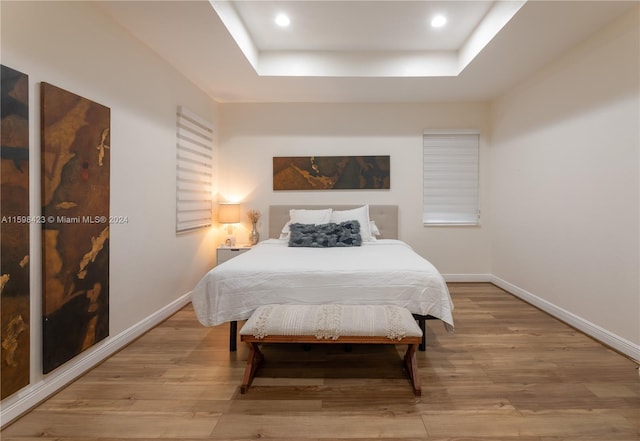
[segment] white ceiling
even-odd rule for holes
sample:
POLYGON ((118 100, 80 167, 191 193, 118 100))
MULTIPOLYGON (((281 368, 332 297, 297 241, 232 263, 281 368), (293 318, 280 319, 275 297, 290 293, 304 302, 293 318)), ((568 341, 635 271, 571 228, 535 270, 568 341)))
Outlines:
POLYGON ((216 12, 258 75, 276 77, 306 76, 311 77, 438 77, 458 75, 515 14, 523 4, 525 0, 476 1, 273 1, 223 0, 211 2, 216 12), (430 20, 437 14, 447 17, 449 21, 444 27, 435 29, 430 26, 430 20), (283 13, 291 18, 291 25, 285 28, 276 25, 275 17, 283 13))
POLYGON ((490 9, 494 1, 305 1, 259 1, 230 1, 252 38, 259 50, 384 51, 433 50, 458 50, 490 9), (451 25, 446 28, 433 29, 428 25, 433 14, 446 14, 451 25), (273 18, 280 13, 286 13, 292 20, 292 24, 284 29, 275 25, 273 18))
POLYGON ((486 100, 498 96, 572 47, 627 10, 637 5, 636 1, 465 1, 385 1, 381 0, 335 1, 269 1, 99 1, 97 6, 218 102, 413 102, 486 100), (434 30, 428 25, 432 14, 437 12, 446 14, 450 22, 443 28, 434 30), (274 14, 283 10, 290 15, 291 25, 284 30, 273 24, 274 14))

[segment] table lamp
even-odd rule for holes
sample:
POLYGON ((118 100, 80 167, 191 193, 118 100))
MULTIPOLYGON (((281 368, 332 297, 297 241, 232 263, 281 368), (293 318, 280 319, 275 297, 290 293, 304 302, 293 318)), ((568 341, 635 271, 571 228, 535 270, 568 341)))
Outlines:
POLYGON ((227 224, 227 233, 228 235, 225 241, 225 246, 235 246, 235 237, 233 234, 233 224, 240 223, 240 204, 236 203, 220 203, 218 217, 219 223, 223 224, 227 224))

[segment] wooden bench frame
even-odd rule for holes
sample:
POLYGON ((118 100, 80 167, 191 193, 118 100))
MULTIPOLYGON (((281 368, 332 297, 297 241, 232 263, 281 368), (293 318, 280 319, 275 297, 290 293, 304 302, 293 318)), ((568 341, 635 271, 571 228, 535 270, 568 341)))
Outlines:
MULTIPOLYGON (((418 323, 423 333, 423 334, 419 348, 420 351, 426 351, 426 320, 437 320, 437 318, 430 315, 426 315, 412 314, 418 323)), ((229 344, 229 351, 234 353, 237 349, 237 341, 238 325, 237 321, 230 321, 229 344)))
POLYGON ((256 372, 264 359, 264 354, 260 351, 259 344, 264 343, 288 343, 313 344, 408 344, 408 348, 403 359, 403 364, 407 371, 413 390, 415 396, 421 396, 421 384, 416 361, 416 350, 422 341, 422 337, 405 337, 400 340, 377 336, 371 337, 342 336, 335 340, 331 339, 319 339, 314 336, 298 336, 270 335, 263 338, 257 338, 252 335, 241 335, 241 341, 248 343, 250 350, 244 375, 243 382, 240 389, 241 394, 245 394, 248 390, 252 382, 256 372))

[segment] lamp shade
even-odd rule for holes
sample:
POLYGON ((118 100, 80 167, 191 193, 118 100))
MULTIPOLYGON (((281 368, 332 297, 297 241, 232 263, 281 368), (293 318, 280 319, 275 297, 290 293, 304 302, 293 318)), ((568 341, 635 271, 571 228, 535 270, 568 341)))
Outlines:
POLYGON ((240 204, 234 203, 220 203, 219 206, 219 210, 218 219, 220 223, 240 223, 240 204))

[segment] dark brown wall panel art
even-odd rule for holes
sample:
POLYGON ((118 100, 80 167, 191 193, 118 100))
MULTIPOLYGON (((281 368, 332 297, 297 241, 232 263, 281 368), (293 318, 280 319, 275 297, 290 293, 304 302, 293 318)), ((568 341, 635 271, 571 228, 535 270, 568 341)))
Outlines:
POLYGON ((42 214, 47 219, 43 226, 43 370, 46 374, 109 335, 109 221, 110 175, 110 108, 46 83, 41 83, 42 214))
POLYGON ((304 157, 273 157, 273 190, 318 190, 341 189, 390 189, 390 156, 308 156, 304 157))
POLYGON ((32 220, 29 216, 29 119, 28 96, 28 76, 5 66, 0 66, 1 112, 0 143, 1 158, 0 183, 0 215, 2 219, 0 226, 0 332, 1 353, 0 368, 1 375, 0 394, 3 399, 29 384, 30 364, 30 327, 29 240, 29 225, 32 220))

